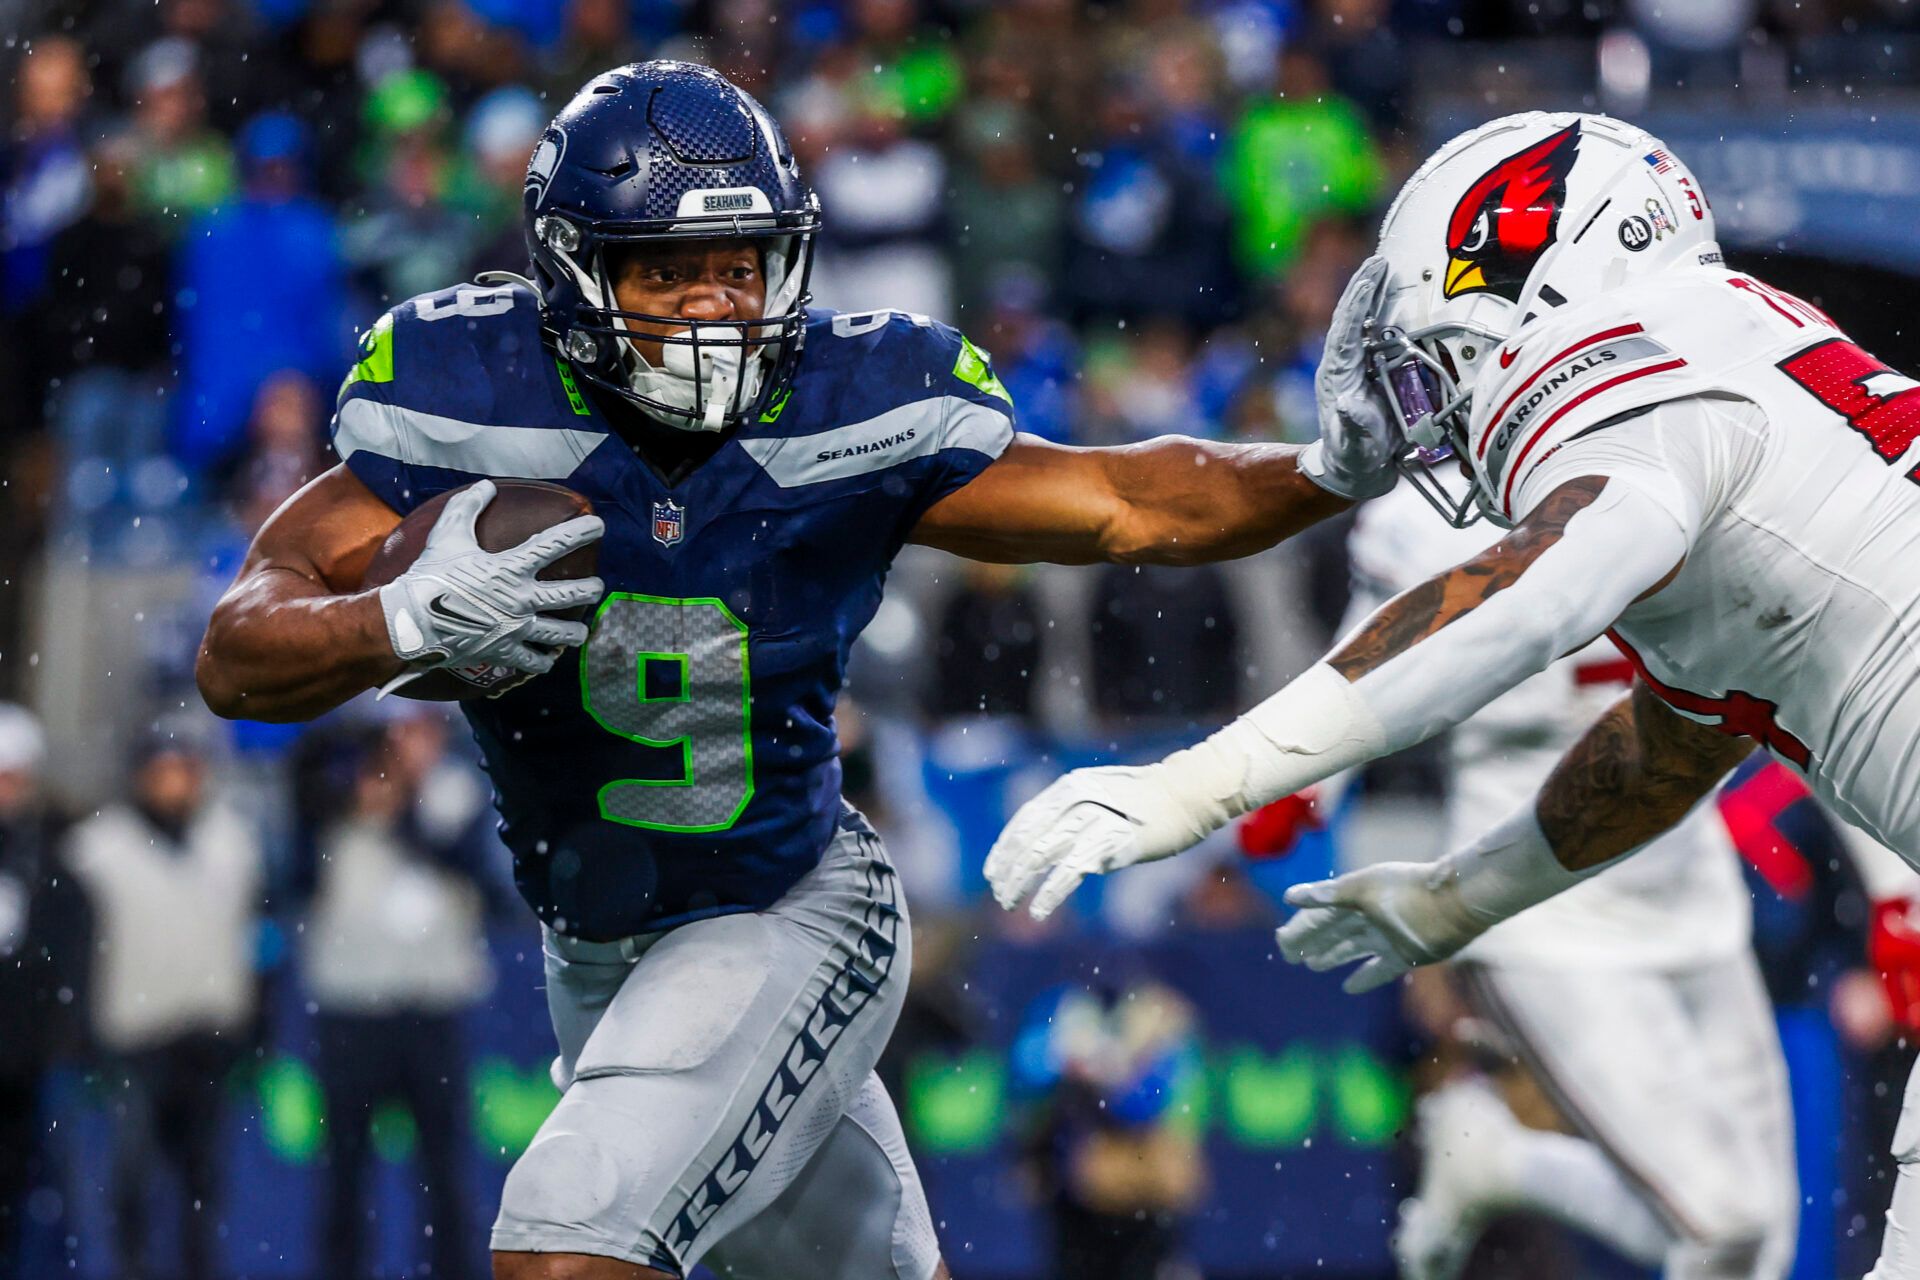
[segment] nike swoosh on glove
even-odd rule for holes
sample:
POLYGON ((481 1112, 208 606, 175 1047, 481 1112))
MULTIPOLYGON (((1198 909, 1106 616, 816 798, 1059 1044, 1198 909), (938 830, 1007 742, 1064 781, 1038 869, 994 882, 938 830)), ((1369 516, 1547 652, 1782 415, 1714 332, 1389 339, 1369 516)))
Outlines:
POLYGON ((1392 488, 1398 477, 1395 461, 1404 446, 1403 434, 1383 394, 1367 375, 1366 348, 1387 275, 1387 262, 1377 255, 1366 260, 1350 280, 1332 316, 1315 382, 1320 438, 1300 453, 1299 467, 1312 481, 1339 497, 1356 500, 1379 496, 1392 488))
POLYGON ((1157 765, 1137 767, 1113 766, 1079 769, 1064 775, 1022 806, 996 841, 985 864, 985 873, 1000 906, 1011 911, 1032 891, 1029 913, 1036 921, 1050 915, 1088 874, 1103 874, 1140 862, 1166 858, 1191 846, 1211 831, 1163 781, 1164 769, 1157 765))
POLYGON ((584 644, 589 631, 585 623, 548 615, 595 604, 605 592, 599 577, 545 581, 536 576, 549 564, 603 536, 604 522, 597 516, 578 516, 533 536, 512 549, 490 553, 478 545, 475 528, 478 517, 497 492, 492 480, 481 480, 453 495, 437 520, 419 557, 406 573, 379 590, 393 652, 417 671, 442 666, 467 667, 496 666, 537 675, 550 670, 562 650, 584 644))

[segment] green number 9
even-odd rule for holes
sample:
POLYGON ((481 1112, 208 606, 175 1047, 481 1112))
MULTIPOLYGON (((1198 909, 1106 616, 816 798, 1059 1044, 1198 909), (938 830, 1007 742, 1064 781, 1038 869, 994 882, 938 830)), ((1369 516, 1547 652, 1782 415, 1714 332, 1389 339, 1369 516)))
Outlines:
POLYGON ((654 830, 691 833, 725 830, 738 821, 754 793, 747 627, 717 598, 678 599, 614 592, 603 600, 580 660, 583 705, 604 730, 633 742, 669 754, 660 779, 615 779, 599 789, 599 810, 605 820, 654 830))

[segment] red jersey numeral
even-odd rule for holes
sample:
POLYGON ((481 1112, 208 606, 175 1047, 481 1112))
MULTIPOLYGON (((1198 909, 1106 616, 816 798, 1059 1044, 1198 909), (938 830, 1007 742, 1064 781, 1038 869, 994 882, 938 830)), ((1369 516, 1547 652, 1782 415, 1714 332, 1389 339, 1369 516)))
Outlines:
POLYGON ((1799 329, 1810 325, 1838 328, 1820 309, 1790 294, 1749 277, 1733 276, 1726 281, 1730 286, 1752 295, 1799 329))
POLYGON ((1690 179, 1682 175, 1678 181, 1683 190, 1688 202, 1690 211, 1696 220, 1704 220, 1702 197, 1694 187, 1690 179))
MULTIPOLYGON (((1879 458, 1892 464, 1905 455, 1920 435, 1920 383, 1895 371, 1845 338, 1833 338, 1814 344, 1778 363, 1779 369, 1828 408, 1843 417, 1850 428, 1866 438, 1879 458)), ((1920 465, 1907 475, 1920 484, 1920 465)))

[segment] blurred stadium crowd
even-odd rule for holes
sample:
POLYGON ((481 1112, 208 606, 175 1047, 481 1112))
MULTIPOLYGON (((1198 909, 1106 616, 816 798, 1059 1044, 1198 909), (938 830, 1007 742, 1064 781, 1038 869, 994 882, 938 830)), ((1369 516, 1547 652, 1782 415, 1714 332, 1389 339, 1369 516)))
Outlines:
MULTIPOLYGON (((7 83, 0 179, 0 697, 0 755, 0 1276, 478 1274, 478 1240, 506 1162, 547 1106, 531 917, 514 899, 462 728, 433 709, 353 707, 313 729, 213 724, 198 713, 191 661, 208 610, 264 516, 329 461, 326 420, 357 331, 403 298, 493 269, 524 270, 518 205, 527 157, 546 119, 596 70, 654 55, 709 61, 759 96, 785 124, 827 212, 815 300, 842 309, 890 307, 952 320, 990 351, 1028 431, 1070 443, 1119 443, 1165 433, 1302 441, 1315 429, 1310 385, 1324 323, 1382 207, 1452 109, 1487 115, 1542 101, 1632 108, 1734 92, 1841 96, 1913 82, 1920 7, 1900 0, 869 0, 0 0, 7 83)), ((1222 1275, 1383 1274, 1398 1130, 1422 1021, 1272 973, 1267 945, 1277 889, 1328 865, 1324 833, 1286 865, 1249 860, 1229 843, 1116 880, 1047 932, 981 909, 980 860, 1009 807, 1065 765, 1154 754, 1269 691, 1318 652, 1346 597, 1338 527, 1226 569, 1003 570, 908 550, 860 655, 843 721, 850 793, 890 838, 927 935, 890 1068, 961 1275, 1222 1275), (1285 1007, 1236 1029, 1209 986, 1285 1007), (1288 1168, 1338 1184, 1282 1192, 1288 1168), (1150 945, 1117 965, 1113 938, 1150 945)), ((1864 1154, 1886 1146, 1865 1116, 1903 1051, 1858 975, 1861 911, 1829 833, 1788 798, 1752 820, 1761 939, 1783 1016, 1807 1021, 1806 1071, 1851 1163, 1809 1213, 1825 1272, 1878 1212, 1864 1154)), ((1419 759, 1384 769, 1340 834, 1355 841, 1430 841, 1432 770, 1419 759)))

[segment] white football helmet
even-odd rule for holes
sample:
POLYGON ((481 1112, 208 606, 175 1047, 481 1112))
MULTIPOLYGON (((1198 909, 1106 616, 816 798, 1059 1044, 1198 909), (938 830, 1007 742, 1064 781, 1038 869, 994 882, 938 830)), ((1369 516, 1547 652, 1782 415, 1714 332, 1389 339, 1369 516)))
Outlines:
POLYGON ((1467 437, 1474 385, 1499 347, 1540 316, 1651 274, 1718 259, 1713 216, 1696 179, 1656 138, 1638 128, 1602 115, 1530 112, 1500 118, 1450 140, 1408 180, 1385 216, 1378 252, 1390 265, 1372 335, 1370 363, 1374 377, 1400 417, 1410 443, 1400 469, 1453 525, 1469 524, 1488 509, 1487 480, 1476 472, 1467 494, 1456 494, 1433 468, 1451 457, 1470 458, 1467 437))

